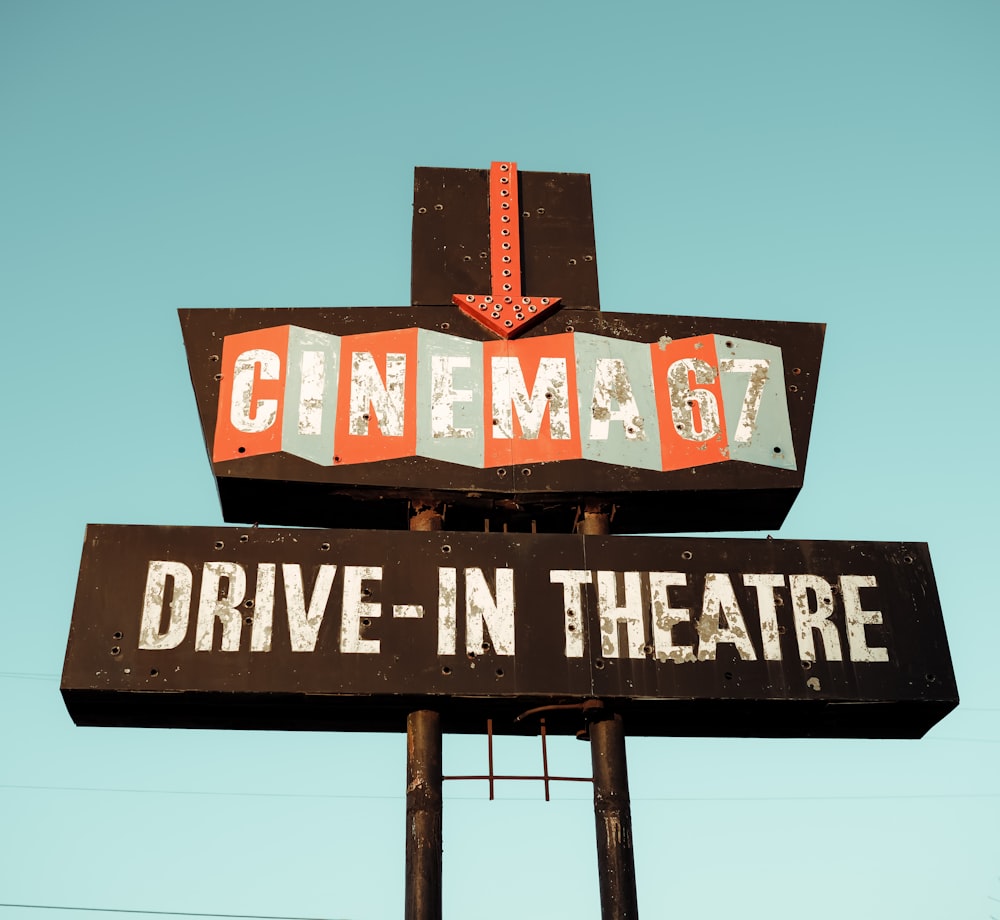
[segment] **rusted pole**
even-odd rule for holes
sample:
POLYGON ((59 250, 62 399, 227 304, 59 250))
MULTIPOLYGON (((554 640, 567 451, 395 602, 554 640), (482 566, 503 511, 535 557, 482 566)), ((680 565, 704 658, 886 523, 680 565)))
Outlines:
MULTIPOLYGON (((588 707, 589 728, 594 786, 594 804, 602 920, 637 920, 638 910, 624 729, 620 716, 599 706, 588 707)), ((606 535, 610 533, 610 507, 597 501, 588 501, 583 509, 579 529, 584 535, 606 535)))
MULTIPOLYGON (((442 739, 439 714, 428 709, 409 713, 407 720, 406 830, 405 887, 405 920, 442 920, 442 739)), ((443 525, 440 506, 413 503, 409 527, 415 531, 439 531, 443 525)))
POLYGON ((442 920, 442 749, 439 713, 421 710, 409 714, 407 720, 406 855, 405 920, 442 920))
POLYGON ((594 798, 602 920, 637 920, 638 911, 624 730, 620 716, 606 712, 592 721, 589 729, 594 783, 594 798))

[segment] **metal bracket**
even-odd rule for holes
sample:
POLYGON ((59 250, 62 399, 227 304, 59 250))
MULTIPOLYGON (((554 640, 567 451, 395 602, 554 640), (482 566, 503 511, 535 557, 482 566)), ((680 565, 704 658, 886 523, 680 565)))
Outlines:
MULTIPOLYGON (((494 770, 493 737, 493 719, 487 719, 488 759, 488 773, 484 775, 464 775, 442 776, 442 780, 486 780, 489 784, 489 801, 495 800, 495 782, 500 781, 541 781, 544 785, 544 796, 546 802, 550 801, 550 782, 594 782, 593 776, 587 777, 563 776, 550 774, 548 767, 547 738, 545 720, 543 716, 540 720, 540 730, 543 771, 541 775, 527 775, 497 774, 494 770)), ((580 709, 585 712, 596 707, 603 710, 603 703, 598 700, 589 700, 582 704, 553 705, 530 710, 516 717, 514 721, 518 722, 527 717, 544 711, 572 709, 580 709)), ((577 733, 577 737, 587 739, 586 730, 577 733)))

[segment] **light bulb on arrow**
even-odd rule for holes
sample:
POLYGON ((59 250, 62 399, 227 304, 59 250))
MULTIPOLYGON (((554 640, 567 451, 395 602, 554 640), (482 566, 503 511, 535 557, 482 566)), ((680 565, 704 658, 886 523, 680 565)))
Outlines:
POLYGON ((515 162, 493 162, 490 169, 489 184, 489 200, 491 287, 491 294, 452 294, 453 303, 488 329, 503 338, 509 339, 517 335, 558 305, 561 298, 552 296, 522 296, 520 244, 520 216, 517 183, 517 167, 515 162))

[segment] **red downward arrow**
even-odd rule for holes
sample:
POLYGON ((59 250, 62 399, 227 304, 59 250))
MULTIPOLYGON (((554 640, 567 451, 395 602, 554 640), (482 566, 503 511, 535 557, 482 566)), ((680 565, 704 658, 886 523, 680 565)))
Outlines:
POLYGON ((517 183, 517 165, 512 162, 492 162, 490 171, 489 186, 490 249, 491 267, 491 294, 453 294, 452 299, 461 309, 494 333, 506 339, 514 337, 554 308, 560 301, 559 297, 523 296, 520 257, 520 216, 517 183))

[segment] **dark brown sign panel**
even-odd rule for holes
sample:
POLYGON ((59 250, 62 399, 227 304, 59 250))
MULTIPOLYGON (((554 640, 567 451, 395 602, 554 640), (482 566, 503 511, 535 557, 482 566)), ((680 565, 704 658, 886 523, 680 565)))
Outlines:
POLYGON ((456 306, 398 308, 182 310, 181 318, 194 390, 226 521, 292 525, 406 529, 410 501, 446 503, 446 526, 452 530, 511 529, 569 533, 582 496, 614 503, 617 533, 777 529, 803 484, 824 328, 816 324, 603 313, 594 310, 560 309, 513 340, 499 339, 456 306))
POLYGON ((479 732, 492 717, 496 731, 519 731, 514 717, 530 708, 599 698, 623 715, 630 735, 861 737, 919 737, 958 704, 958 696, 928 552, 925 544, 349 531, 91 525, 87 532, 62 682, 65 703, 77 724, 272 729, 405 730, 406 713, 428 706, 441 712, 445 732, 479 732))
MULTIPOLYGON (((414 171, 414 190, 411 273, 411 304, 425 306, 448 304, 456 292, 490 289, 491 212, 489 189, 489 170, 419 167, 414 171)), ((522 288, 525 294, 556 294, 566 308, 596 309, 600 307, 590 178, 589 174, 518 171, 519 206, 510 225, 519 238, 522 288)))

